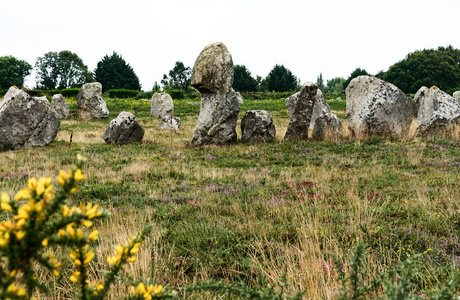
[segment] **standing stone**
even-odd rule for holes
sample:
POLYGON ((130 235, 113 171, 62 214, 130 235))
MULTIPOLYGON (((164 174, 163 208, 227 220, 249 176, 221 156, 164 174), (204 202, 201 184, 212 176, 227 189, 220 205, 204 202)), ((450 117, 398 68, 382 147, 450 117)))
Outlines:
POLYGON ((453 96, 455 100, 460 101, 460 91, 457 91, 453 93, 453 96))
POLYGON ((269 142, 275 139, 276 134, 276 130, 273 121, 272 115, 268 111, 262 110, 251 110, 246 112, 241 122, 241 126, 242 136, 241 140, 244 142, 269 142))
POLYGON ((302 140, 308 140, 308 132, 316 99, 317 91, 318 87, 316 83, 306 82, 301 91, 287 98, 285 101, 291 119, 284 138, 285 141, 302 140))
POLYGON ((79 119, 86 120, 104 118, 108 117, 109 113, 107 108, 106 103, 102 98, 102 84, 97 82, 92 83, 88 83, 83 85, 79 92, 77 97, 78 117, 79 119))
POLYGON ((180 128, 181 124, 181 119, 178 117, 174 117, 170 115, 166 115, 168 116, 163 117, 160 123, 159 128, 161 130, 177 130, 180 128))
POLYGON ((60 128, 60 120, 55 110, 51 108, 49 103, 46 97, 32 97, 25 92, 12 86, 5 95, 3 100, 0 103, 0 148, 11 148, 16 149, 21 147, 44 146, 53 141, 56 137, 60 128))
POLYGON ((414 99, 418 108, 417 119, 419 126, 416 131, 415 136, 420 137, 453 138, 459 138, 460 110, 460 103, 452 97, 435 86, 434 86, 429 89, 425 87, 420 88, 416 94, 414 99))
POLYGON ((135 117, 132 113, 123 111, 119 114, 117 118, 113 119, 110 123, 108 127, 103 135, 103 138, 106 143, 114 143, 120 145, 135 142, 142 142, 144 131, 137 121, 135 117))
POLYGON ((232 57, 223 43, 218 42, 205 47, 198 57, 194 65, 192 73, 191 85, 196 88, 201 92, 201 107, 200 112, 193 136, 192 145, 215 144, 225 144, 231 142, 236 141, 237 135, 235 130, 240 108, 236 92, 232 89, 234 73, 232 57))
POLYGON ((65 119, 69 117, 69 108, 65 101, 64 97, 60 94, 56 94, 52 96, 51 108, 53 108, 55 110, 58 115, 59 118, 61 119, 65 119))
POLYGON ((313 139, 318 140, 335 140, 340 139, 343 135, 343 127, 342 123, 338 117, 334 114, 330 113, 325 113, 315 119, 314 128, 312 134, 313 139))
POLYGON ((168 94, 163 92, 164 93, 154 93, 151 100, 151 106, 150 115, 155 118, 163 118, 167 116, 172 116, 173 114, 173 107, 174 109, 173 101, 172 97, 168 94))
POLYGON ((353 137, 366 138, 374 135, 406 137, 408 135, 411 123, 416 114, 415 102, 394 85, 374 77, 366 76, 359 76, 351 81, 346 90, 346 112, 348 127, 353 137))
POLYGON ((311 119, 309 129, 313 130, 314 129, 314 125, 317 118, 327 113, 331 112, 330 106, 326 103, 324 95, 320 89, 318 89, 316 94, 314 107, 313 110, 311 119))
POLYGON ((239 104, 243 104, 244 102, 244 100, 243 96, 239 93, 241 92, 236 92, 236 93, 238 100, 239 104))

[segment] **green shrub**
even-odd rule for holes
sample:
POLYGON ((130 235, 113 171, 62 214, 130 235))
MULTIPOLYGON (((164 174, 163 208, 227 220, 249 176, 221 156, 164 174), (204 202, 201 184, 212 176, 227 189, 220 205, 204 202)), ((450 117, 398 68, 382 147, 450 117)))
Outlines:
POLYGON ((150 100, 155 92, 156 91, 148 91, 146 92, 143 91, 139 92, 135 98, 138 99, 146 99, 150 100))
POLYGON ((276 99, 283 99, 287 98, 297 92, 293 91, 289 91, 291 92, 245 92, 241 93, 244 99, 251 100, 276 99))
POLYGON ((168 94, 174 99, 184 99, 185 94, 183 90, 171 90, 167 92, 169 93, 168 94))
POLYGON ((34 97, 38 97, 45 96, 45 91, 36 89, 35 90, 31 90, 25 89, 23 90, 31 96, 34 97))
POLYGON ((71 88, 69 89, 64 89, 60 92, 63 97, 77 97, 80 90, 79 88, 71 88))
POLYGON ((134 98, 138 96, 139 91, 134 90, 122 89, 111 89, 113 90, 109 90, 108 93, 109 97, 114 98, 134 98))

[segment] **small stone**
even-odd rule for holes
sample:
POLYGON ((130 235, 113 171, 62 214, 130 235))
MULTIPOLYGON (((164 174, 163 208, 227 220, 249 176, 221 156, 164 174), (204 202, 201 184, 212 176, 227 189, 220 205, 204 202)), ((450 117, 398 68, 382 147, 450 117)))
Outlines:
POLYGON ((171 116, 168 115, 168 116, 163 117, 160 123, 159 128, 161 130, 177 130, 180 128, 181 124, 181 120, 179 117, 175 117, 171 116))
POLYGON ((164 93, 154 93, 151 100, 151 106, 150 115, 155 118, 163 118, 167 116, 172 116, 174 107, 173 101, 172 97, 168 94, 163 92, 164 93))
POLYGON ((102 98, 102 84, 98 82, 94 82, 92 83, 88 83, 83 85, 79 92, 77 97, 78 117, 79 119, 86 120, 105 118, 109 116, 109 112, 107 108, 106 103, 102 98))
POLYGON ((52 98, 51 106, 57 113, 59 118, 61 119, 65 119, 69 117, 69 108, 65 101, 64 97, 60 94, 54 94, 52 98))
POLYGON ((133 114, 129 112, 121 112, 117 117, 111 121, 107 129, 103 135, 103 138, 106 143, 114 143, 120 145, 135 142, 142 142, 144 131, 133 114))
POLYGON ((324 95, 320 89, 318 89, 316 95, 315 103, 313 108, 312 117, 311 117, 309 129, 313 130, 314 129, 314 125, 317 118, 323 115, 331 112, 331 110, 328 104, 326 103, 324 95))
POLYGON ((320 116, 315 120, 314 129, 312 135, 313 139, 322 141, 323 140, 330 140, 328 141, 340 139, 343 135, 343 127, 342 123, 338 117, 334 114, 330 113, 325 113, 320 116))
POLYGON ((242 136, 241 141, 246 142, 260 142, 264 143, 273 141, 276 136, 276 131, 272 116, 268 111, 262 110, 251 110, 246 112, 241 122, 241 126, 242 136))

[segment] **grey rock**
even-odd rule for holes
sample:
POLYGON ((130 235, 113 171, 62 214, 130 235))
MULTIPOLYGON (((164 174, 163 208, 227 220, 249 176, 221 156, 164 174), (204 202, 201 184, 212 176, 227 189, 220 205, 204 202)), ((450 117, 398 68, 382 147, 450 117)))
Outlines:
POLYGON ((457 91, 453 93, 453 96, 455 100, 460 101, 460 91, 457 91))
POLYGON ((154 93, 151 100, 151 106, 150 115, 155 118, 163 118, 167 116, 172 116, 174 107, 173 101, 172 97, 168 94, 163 92, 164 93, 154 93))
POLYGON ((235 129, 240 109, 238 99, 236 92, 232 89, 233 79, 233 62, 230 54, 224 44, 219 42, 205 47, 198 57, 193 67, 191 84, 201 92, 201 105, 200 112, 193 136, 192 145, 215 144, 224 144, 237 140, 237 135, 235 129))
POLYGON ((348 127, 353 137, 366 138, 374 135, 387 136, 407 137, 412 122, 416 115, 416 108, 414 100, 406 96, 402 91, 392 84, 374 77, 366 76, 359 76, 351 81, 346 90, 346 112, 348 127))
POLYGON ((135 142, 142 142, 144 131, 133 114, 129 112, 125 112, 123 111, 114 119, 110 122, 108 127, 103 135, 103 138, 106 143, 114 143, 120 145, 135 142))
POLYGON ((244 103, 244 99, 242 95, 238 92, 236 92, 236 93, 238 100, 239 104, 243 104, 244 103))
POLYGON ((0 148, 11 148, 15 149, 23 147, 40 146, 44 146, 55 140, 60 128, 60 120, 55 110, 51 108, 49 103, 46 97, 32 97, 25 92, 12 86, 5 95, 4 98, 0 103, 0 148))
POLYGON ((241 122, 241 126, 242 136, 241 140, 244 142, 269 142, 275 139, 276 135, 276 131, 272 116, 268 111, 262 110, 251 110, 246 112, 241 122))
POLYGON ((306 82, 301 91, 287 98, 285 101, 291 119, 284 138, 285 141, 300 140, 308 140, 308 131, 310 124, 314 107, 316 102, 317 91, 318 87, 316 83, 306 82))
POLYGON ((164 117, 163 117, 160 123, 159 128, 159 129, 164 130, 177 130, 180 128, 181 124, 181 119, 178 117, 174 117, 169 115, 164 117))
POLYGON ((451 96, 434 86, 429 89, 426 86, 419 89, 414 98, 418 109, 417 116, 417 122, 419 125, 415 133, 416 137, 456 138, 459 138, 460 110, 460 103, 451 96))
POLYGON ((52 96, 51 108, 53 108, 57 113, 59 118, 61 119, 65 119, 69 117, 69 108, 65 101, 64 97, 60 94, 56 94, 52 96))
POLYGON ((86 120, 104 118, 108 117, 109 113, 107 108, 106 103, 102 98, 102 87, 101 83, 96 82, 92 83, 88 83, 83 85, 79 92, 77 97, 78 117, 79 119, 86 120))
POLYGON ((343 135, 343 127, 342 123, 338 117, 334 114, 330 113, 325 113, 315 119, 314 128, 312 134, 312 138, 316 140, 335 140, 340 139, 343 135))
POLYGON ((317 118, 323 115, 331 112, 330 106, 326 103, 324 95, 320 89, 318 89, 317 92, 314 106, 310 123, 309 129, 314 130, 314 125, 317 118))

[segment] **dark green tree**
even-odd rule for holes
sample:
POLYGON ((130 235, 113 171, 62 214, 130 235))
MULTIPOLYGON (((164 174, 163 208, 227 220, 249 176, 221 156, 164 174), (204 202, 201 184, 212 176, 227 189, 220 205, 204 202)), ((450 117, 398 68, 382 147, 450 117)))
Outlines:
POLYGON ((317 76, 317 82, 316 82, 318 86, 318 88, 322 91, 324 91, 325 87, 323 77, 321 72, 319 76, 317 76))
POLYGON ((233 87, 236 91, 243 92, 249 91, 253 92, 257 90, 258 83, 255 78, 251 75, 250 71, 243 65, 235 65, 234 68, 234 80, 233 87))
POLYGON ((297 90, 299 85, 297 77, 293 75, 291 71, 282 65, 276 64, 270 72, 267 77, 268 87, 269 91, 275 91, 280 92, 293 91, 297 90))
POLYGON ((94 76, 96 81, 101 83, 104 91, 115 89, 120 89, 141 90, 141 85, 138 77, 135 73, 133 69, 122 57, 122 56, 115 52, 110 56, 106 55, 97 63, 97 67, 94 71, 94 76))
POLYGON ((385 72, 380 72, 377 76, 384 80, 392 83, 406 93, 416 93, 420 87, 425 86, 430 87, 435 85, 442 90, 451 93, 460 88, 460 50, 449 46, 447 47, 440 47, 437 49, 427 49, 410 53, 402 60, 393 65, 385 72))
POLYGON ((32 67, 28 62, 21 60, 17 59, 12 56, 4 56, 0 58, 0 89, 7 89, 14 85, 19 87, 23 87, 25 77, 30 74, 32 67))
POLYGON ((366 75, 370 76, 370 75, 365 69, 357 68, 352 72, 348 78, 343 84, 343 89, 346 89, 348 85, 351 81, 352 80, 357 77, 362 75, 366 75))
POLYGON ((40 88, 49 89, 63 89, 76 87, 80 87, 85 83, 92 81, 92 77, 87 67, 83 62, 81 58, 79 58, 77 54, 65 50, 60 52, 48 52, 43 56, 38 58, 35 65, 37 86, 40 88))
POLYGON ((169 71, 169 77, 164 73, 161 83, 166 86, 166 89, 178 89, 187 92, 191 83, 191 79, 192 71, 190 67, 186 67, 181 61, 177 61, 173 69, 169 71))
POLYGON ((336 77, 329 80, 327 80, 327 83, 324 90, 325 93, 341 93, 343 90, 343 86, 345 81, 347 81, 344 78, 340 77, 336 77))

